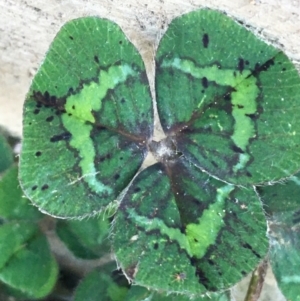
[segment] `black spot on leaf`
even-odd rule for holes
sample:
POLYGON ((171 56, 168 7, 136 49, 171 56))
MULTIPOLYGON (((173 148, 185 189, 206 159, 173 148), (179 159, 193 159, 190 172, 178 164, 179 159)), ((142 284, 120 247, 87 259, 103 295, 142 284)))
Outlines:
POLYGON ((36 185, 32 186, 31 189, 32 191, 36 190, 38 186, 36 185))
POLYGON ((293 219, 292 220, 293 224, 296 224, 300 222, 300 211, 299 210, 297 211, 293 214, 293 219))
POLYGON ((218 168, 218 166, 215 161, 212 160, 211 162, 214 167, 218 168))
POLYGON ((49 185, 48 184, 44 184, 41 188, 42 191, 43 189, 43 191, 48 189, 49 187, 49 185))
POLYGON ((55 116, 50 116, 46 118, 46 121, 49 122, 53 121, 54 117, 55 116))
POLYGON ((115 181, 116 180, 120 178, 120 175, 119 174, 115 174, 114 177, 115 181))
POLYGON ((97 55, 94 56, 94 60, 98 65, 99 63, 99 59, 97 55))
POLYGON ((208 86, 208 81, 206 77, 203 77, 202 80, 202 84, 204 88, 207 88, 208 86))
POLYGON ((41 154, 41 151, 38 151, 34 154, 38 157, 41 156, 42 152, 41 154))
POLYGON ((69 36, 70 41, 71 40, 74 40, 73 36, 69 36))
POLYGON ((237 105, 238 109, 243 109, 245 107, 242 105, 238 105, 240 104, 237 105))
POLYGON ((121 100, 122 105, 123 104, 127 101, 123 98, 121 100))
POLYGON ((157 244, 156 242, 153 246, 154 249, 157 250, 159 246, 158 242, 157 244))
POLYGON ((248 171, 246 171, 246 176, 248 177, 252 177, 252 174, 248 171))
POLYGON ((203 47, 206 48, 208 47, 209 43, 209 37, 207 33, 205 33, 202 38, 203 47))
POLYGON ((67 141, 68 139, 69 141, 72 136, 70 132, 65 132, 58 135, 55 135, 50 138, 50 142, 57 142, 63 140, 67 141))
POLYGON ((37 115, 40 111, 40 109, 36 109, 32 112, 37 115))
POLYGON ((134 190, 134 193, 136 193, 140 191, 142 189, 140 187, 136 187, 134 190))

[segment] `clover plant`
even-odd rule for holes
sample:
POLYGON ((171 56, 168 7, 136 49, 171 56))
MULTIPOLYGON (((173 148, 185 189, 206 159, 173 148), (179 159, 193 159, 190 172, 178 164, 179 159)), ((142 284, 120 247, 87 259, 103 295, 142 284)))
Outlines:
POLYGON ((63 26, 52 43, 42 64, 34 78, 24 104, 23 145, 20 160, 20 180, 24 192, 41 211, 56 217, 77 218, 91 217, 111 208, 115 210, 110 237, 117 263, 127 278, 135 284, 161 292, 185 294, 189 297, 223 290, 230 287, 255 268, 266 256, 269 246, 266 219, 257 187, 276 182, 289 177, 300 169, 300 108, 299 104, 300 78, 293 64, 282 51, 265 42, 247 29, 221 12, 208 9, 200 9, 175 18, 169 25, 158 46, 155 57, 155 101, 153 101, 144 64, 140 54, 118 26, 111 21, 95 17, 86 17, 70 21, 63 26), (165 137, 159 141, 154 134, 155 105, 165 137), (152 154, 156 161, 149 166, 142 165, 148 154, 152 154))

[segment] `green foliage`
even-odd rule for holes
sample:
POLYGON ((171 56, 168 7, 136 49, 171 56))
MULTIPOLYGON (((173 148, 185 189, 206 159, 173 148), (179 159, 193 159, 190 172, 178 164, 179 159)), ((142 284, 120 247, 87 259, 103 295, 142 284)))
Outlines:
POLYGON ((57 279, 58 267, 51 253, 46 239, 39 229, 39 222, 42 216, 29 202, 28 199, 24 198, 18 183, 16 166, 11 166, 4 175, 0 182, 0 216, 1 220, 0 231, 0 281, 17 291, 17 295, 20 294, 35 299, 44 297, 50 293, 57 279))

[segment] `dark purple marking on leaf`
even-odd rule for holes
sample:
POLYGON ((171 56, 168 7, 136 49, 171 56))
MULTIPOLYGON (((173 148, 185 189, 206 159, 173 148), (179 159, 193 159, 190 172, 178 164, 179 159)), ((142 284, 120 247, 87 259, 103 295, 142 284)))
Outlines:
POLYGON ((38 151, 34 154, 38 157, 41 156, 42 152, 40 151, 38 151))
POLYGON ((43 104, 45 106, 58 108, 56 109, 60 110, 64 109, 64 106, 66 102, 66 98, 65 97, 61 98, 57 98, 57 97, 53 95, 51 96, 48 91, 46 91, 43 93, 39 91, 34 91, 33 94, 33 98, 39 103, 43 104))
POLYGON ((245 152, 243 150, 234 144, 233 144, 231 148, 234 152, 243 154, 245 152))
POLYGON ((226 93, 228 94, 225 94, 223 98, 225 99, 223 100, 230 101, 231 101, 231 93, 226 93))
POLYGON ((215 161, 211 160, 212 165, 217 168, 219 167, 215 161))
POLYGON ((211 290, 213 290, 211 286, 210 287, 210 282, 208 278, 205 275, 204 271, 197 266, 198 261, 197 259, 192 257, 191 259, 190 257, 190 261, 192 265, 193 267, 194 265, 196 272, 195 270, 195 275, 198 279, 199 283, 203 285, 206 289, 211 290))
POLYGON ((241 74, 243 72, 245 65, 245 61, 241 58, 240 57, 238 64, 238 69, 240 72, 241 74))
POLYGON ((245 244, 242 244, 242 247, 251 251, 257 258, 261 258, 261 255, 256 252, 252 247, 252 246, 247 243, 243 243, 245 244))
POLYGON ((202 38, 203 47, 206 48, 208 48, 209 42, 209 37, 207 33, 205 33, 202 38))
POLYGON ((71 139, 72 136, 70 132, 65 132, 57 135, 55 135, 50 138, 50 142, 58 142, 62 140, 63 140, 67 141, 71 139))
POLYGON ((48 184, 44 184, 41 188, 42 191, 43 189, 43 191, 48 189, 49 187, 49 185, 48 184))
POLYGON ((264 63, 265 64, 259 65, 258 62, 255 66, 255 68, 251 75, 248 76, 248 77, 252 75, 255 76, 256 76, 261 72, 267 71, 269 68, 275 64, 274 59, 275 58, 272 58, 270 59, 264 63))
POLYGON ((258 116, 254 113, 255 114, 245 114, 245 116, 246 116, 253 120, 256 120, 258 116))
POLYGON ((294 213, 293 214, 293 219, 292 220, 293 224, 296 224, 300 222, 300 210, 298 210, 294 213))
POLYGON ((49 122, 53 121, 54 117, 55 116, 50 116, 46 118, 46 121, 49 122))
POLYGON ((252 177, 252 174, 248 171, 246 171, 246 176, 248 177, 252 177))
POLYGON ((134 193, 140 192, 138 191, 141 191, 141 188, 139 187, 135 187, 134 191, 133 189, 134 193))
POLYGON ((208 81, 206 77, 203 77, 202 80, 202 84, 204 88, 208 88, 208 81))
POLYGON ((139 75, 141 83, 146 85, 148 86, 149 84, 147 75, 146 71, 141 71, 139 75))

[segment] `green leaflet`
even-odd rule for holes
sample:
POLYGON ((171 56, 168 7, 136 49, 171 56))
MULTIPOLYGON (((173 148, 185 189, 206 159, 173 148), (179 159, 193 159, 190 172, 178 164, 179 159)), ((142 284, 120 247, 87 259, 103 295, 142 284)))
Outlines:
POLYGON ((232 185, 225 184, 212 178, 184 160, 180 160, 169 168, 165 168, 159 163, 151 166, 143 171, 136 177, 123 200, 115 217, 113 243, 116 256, 127 276, 132 279, 138 284, 159 290, 182 293, 197 294, 218 290, 229 286, 251 271, 258 261, 263 258, 268 248, 265 219, 258 199, 254 191, 236 188, 232 185))
POLYGON ((231 19, 218 12, 211 10, 202 10, 189 13, 173 20, 159 45, 156 56, 156 96, 159 113, 164 130, 175 139, 178 151, 182 152, 186 158, 209 173, 223 180, 244 185, 261 183, 282 178, 294 173, 299 167, 299 137, 300 121, 297 114, 300 91, 299 76, 294 66, 282 52, 258 39, 255 35, 231 19))
POLYGON ((26 194, 44 211, 56 216, 71 217, 95 214, 117 198, 120 193, 128 184, 142 163, 147 149, 145 143, 152 133, 153 115, 152 104, 143 62, 137 51, 124 35, 120 28, 112 22, 94 17, 89 17, 71 21, 63 26, 53 42, 41 67, 36 75, 26 99, 24 110, 24 140, 20 164, 20 179, 26 194))
POLYGON ((204 9, 186 14, 173 20, 159 45, 156 56, 156 95, 159 117, 167 137, 161 141, 152 141, 153 111, 145 69, 141 57, 116 24, 93 16, 70 21, 59 32, 33 82, 24 104, 24 140, 20 163, 20 179, 25 193, 42 210, 56 216, 67 217, 91 216, 110 206, 115 208, 119 205, 112 228, 112 242, 117 261, 128 278, 136 284, 167 293, 172 292, 193 296, 226 289, 234 284, 255 267, 267 252, 266 222, 260 201, 252 185, 279 180, 296 172, 300 168, 299 136, 300 124, 298 98, 300 94, 300 80, 296 69, 281 51, 257 38, 254 34, 220 12, 204 9), (137 173, 149 149, 159 162, 137 173))

